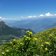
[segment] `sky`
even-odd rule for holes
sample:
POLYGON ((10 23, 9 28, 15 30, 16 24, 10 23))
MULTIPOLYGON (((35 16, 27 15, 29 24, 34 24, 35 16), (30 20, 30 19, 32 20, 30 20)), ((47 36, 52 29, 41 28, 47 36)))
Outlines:
POLYGON ((0 19, 13 19, 14 21, 14 19, 18 20, 32 18, 43 17, 47 16, 45 17, 50 16, 56 16, 56 0, 0 0, 0 19))

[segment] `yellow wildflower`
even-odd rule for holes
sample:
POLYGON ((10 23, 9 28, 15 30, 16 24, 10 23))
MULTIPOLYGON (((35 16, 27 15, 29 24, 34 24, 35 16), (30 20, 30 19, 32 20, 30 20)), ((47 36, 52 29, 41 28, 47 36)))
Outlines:
POLYGON ((56 40, 56 37, 54 37, 55 38, 56 40))
POLYGON ((46 52, 48 49, 49 48, 45 48, 46 52))
POLYGON ((50 38, 53 34, 49 34, 50 38))
POLYGON ((42 47, 45 45, 41 44, 42 47))
POLYGON ((46 42, 44 43, 50 45, 50 43, 48 42, 46 42))
POLYGON ((6 52, 9 52, 9 50, 6 50, 6 52))
POLYGON ((23 43, 20 43, 20 45, 23 45, 23 43))
POLYGON ((13 41, 16 41, 16 39, 13 39, 13 41))
POLYGON ((27 34, 32 35, 32 32, 30 31, 26 31, 27 34))
POLYGON ((29 34, 32 34, 32 32, 29 32, 29 34))
POLYGON ((32 38, 35 40, 37 40, 37 38, 32 38))
POLYGON ((24 37, 27 37, 25 34, 24 37))
POLYGON ((30 37, 26 37, 25 40, 30 40, 31 38, 30 37))
POLYGON ((12 41, 10 41, 10 44, 12 44, 12 41))
POLYGON ((6 52, 2 52, 2 55, 6 54, 4 53, 6 52))

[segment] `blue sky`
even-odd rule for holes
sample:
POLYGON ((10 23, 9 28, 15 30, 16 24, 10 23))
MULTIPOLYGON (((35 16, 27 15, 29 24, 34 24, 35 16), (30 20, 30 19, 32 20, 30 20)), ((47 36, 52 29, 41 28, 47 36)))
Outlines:
POLYGON ((6 18, 9 19, 10 17, 11 19, 15 18, 15 19, 26 18, 29 17, 29 18, 32 18, 32 17, 37 17, 37 16, 44 16, 44 15, 49 14, 50 16, 53 15, 56 16, 56 0, 0 0, 0 18, 4 18, 4 19, 6 18), (43 14, 45 14, 43 15, 43 14), (52 13, 52 14, 51 14, 52 13))

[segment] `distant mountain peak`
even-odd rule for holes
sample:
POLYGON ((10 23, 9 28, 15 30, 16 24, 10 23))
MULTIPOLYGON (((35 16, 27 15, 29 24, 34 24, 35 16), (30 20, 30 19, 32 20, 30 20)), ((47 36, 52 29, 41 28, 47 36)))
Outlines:
POLYGON ((4 21, 0 21, 0 35, 11 35, 19 37, 17 36, 23 36, 28 29, 25 29, 21 28, 23 29, 19 28, 13 28, 7 25, 4 21))
POLYGON ((0 21, 0 28, 3 28, 7 26, 4 21, 0 21))
POLYGON ((4 21, 0 21, 0 24, 5 24, 5 22, 4 21))
POLYGON ((1 18, 0 21, 3 21, 1 18))

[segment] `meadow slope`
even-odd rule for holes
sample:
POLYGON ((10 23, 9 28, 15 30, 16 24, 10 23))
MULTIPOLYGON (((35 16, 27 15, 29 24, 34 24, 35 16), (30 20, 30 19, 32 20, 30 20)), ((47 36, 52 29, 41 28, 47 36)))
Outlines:
POLYGON ((0 56, 56 56, 56 28, 51 28, 53 29, 49 29, 47 30, 33 35, 33 33, 29 31, 26 32, 26 35, 25 35, 21 38, 11 40, 11 41, 6 43, 2 45, 0 45, 0 56))

